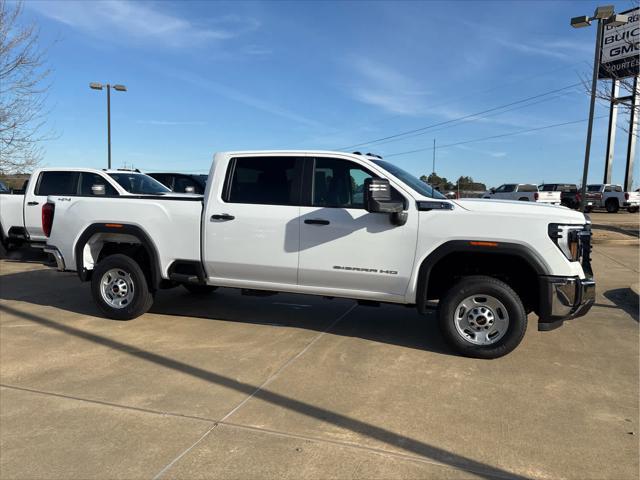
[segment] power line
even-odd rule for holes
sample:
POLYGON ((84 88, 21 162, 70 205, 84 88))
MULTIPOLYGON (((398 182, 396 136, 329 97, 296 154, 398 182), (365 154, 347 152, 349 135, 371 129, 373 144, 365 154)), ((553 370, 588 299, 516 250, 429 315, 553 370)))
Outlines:
MULTIPOLYGON (((580 123, 588 121, 588 119, 580 119, 582 120, 577 120, 527 129, 496 135, 485 137, 449 144, 438 146, 439 149, 477 142, 500 138, 517 135, 525 133, 543 130, 558 127, 580 123)), ((384 156, 385 158, 404 155, 432 150, 433 147, 428 147, 408 151, 392 153, 384 156)), ((597 119, 607 117, 608 115, 594 117, 597 119)))
POLYGON ((429 125, 415 129, 364 142, 339 148, 338 150, 349 150, 354 148, 384 141, 424 131, 439 126, 446 125, 480 115, 498 110, 552 94, 566 90, 582 84, 579 82, 557 89, 556 89, 539 94, 485 110, 453 119, 429 125))
POLYGON ((377 146, 404 140, 430 133, 436 132, 461 125, 461 124, 485 119, 494 116, 503 114, 512 111, 555 100, 572 92, 568 92, 549 98, 543 98, 534 102, 528 103, 524 105, 519 105, 514 107, 484 115, 458 121, 460 123, 446 125, 436 129, 417 133, 404 136, 400 138, 395 138, 388 140, 377 142, 377 146))

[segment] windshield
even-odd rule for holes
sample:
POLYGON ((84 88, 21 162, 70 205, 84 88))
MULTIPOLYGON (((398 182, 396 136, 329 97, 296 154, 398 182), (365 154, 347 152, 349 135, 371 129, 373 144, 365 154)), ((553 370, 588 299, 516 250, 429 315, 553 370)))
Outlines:
POLYGON ((390 163, 382 160, 371 160, 377 165, 390 173, 399 179, 415 191, 426 197, 442 199, 446 199, 446 197, 426 183, 422 181, 413 175, 390 163))
POLYGON ((163 194, 172 192, 169 189, 156 180, 144 174, 134 173, 126 173, 108 173, 123 188, 128 192, 132 194, 163 194))
POLYGON ((588 185, 586 189, 590 192, 598 192, 602 189, 602 185, 588 185))

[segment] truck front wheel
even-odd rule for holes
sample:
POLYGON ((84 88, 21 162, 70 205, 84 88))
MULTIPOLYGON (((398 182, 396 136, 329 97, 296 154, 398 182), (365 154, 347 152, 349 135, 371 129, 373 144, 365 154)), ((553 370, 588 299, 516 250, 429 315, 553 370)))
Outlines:
POLYGON ((153 303, 153 296, 149 289, 145 275, 137 262, 130 257, 122 254, 115 254, 106 257, 98 263, 92 275, 91 286, 92 294, 95 302, 101 311, 109 318, 120 320, 129 320, 137 317, 147 312, 153 303))
POLYGON ((470 276, 461 280, 450 288, 441 300, 438 309, 438 316, 440 329, 447 343, 459 353, 468 357, 491 359, 506 355, 517 347, 523 338, 527 327, 527 316, 523 305, 518 295, 505 283, 492 277, 484 276, 470 276))

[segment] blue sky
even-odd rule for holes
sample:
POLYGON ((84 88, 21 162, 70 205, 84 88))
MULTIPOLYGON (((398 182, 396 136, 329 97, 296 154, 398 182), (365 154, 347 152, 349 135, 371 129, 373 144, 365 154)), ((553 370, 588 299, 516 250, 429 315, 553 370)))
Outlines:
MULTIPOLYGON (((507 182, 580 181, 587 122, 446 147, 454 143, 585 119, 588 115, 588 98, 582 85, 560 90, 589 77, 596 28, 571 29, 569 17, 592 13, 598 2, 506 2, 212 2, 26 1, 25 19, 38 23, 53 71, 49 101, 50 125, 57 137, 46 144, 46 165, 106 167, 106 93, 88 89, 89 82, 124 83, 128 92, 112 92, 112 150, 114 166, 131 165, 148 170, 207 171, 215 151, 258 149, 336 149, 450 120, 554 90, 559 92, 514 106, 510 111, 453 125, 444 125, 401 140, 358 147, 359 151, 373 151, 416 174, 431 172, 433 138, 437 141, 436 172, 451 179, 467 174, 492 186, 507 182)), ((602 181, 607 118, 599 118, 595 125, 590 181, 602 181)), ((618 131, 613 181, 623 182, 626 133, 618 131)), ((630 8, 632 2, 616 2, 618 12, 630 8)), ((636 159, 635 184, 640 180, 636 159)), ((602 105, 596 114, 607 114, 602 105)))

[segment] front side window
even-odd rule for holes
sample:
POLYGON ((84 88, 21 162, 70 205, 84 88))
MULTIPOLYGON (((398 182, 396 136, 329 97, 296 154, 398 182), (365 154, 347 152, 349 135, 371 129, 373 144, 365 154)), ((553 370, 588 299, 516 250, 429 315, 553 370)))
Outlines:
POLYGON ((96 195, 92 189, 93 185, 101 185, 105 187, 104 196, 117 196, 118 194, 114 187, 102 176, 94 173, 85 172, 81 173, 80 192, 81 195, 96 195))
POLYGON ((134 194, 147 195, 145 194, 156 195, 170 193, 170 190, 159 182, 148 175, 137 173, 121 173, 109 173, 109 175, 123 188, 129 193, 134 194))
POLYGON ((245 157, 235 159, 231 163, 229 172, 231 177, 228 181, 228 190, 225 195, 228 202, 233 203, 273 205, 298 205, 298 176, 296 172, 300 163, 299 159, 295 157, 245 157))
POLYGON ((315 162, 313 188, 313 206, 322 207, 355 208, 364 208, 364 180, 371 177, 371 174, 355 163, 345 160, 330 158, 317 158, 315 162))
POLYGON ((389 162, 382 160, 373 160, 373 163, 390 173, 412 189, 425 197, 442 199, 446 199, 446 197, 426 183, 408 172, 389 162))
POLYGON ((57 171, 46 171, 41 174, 39 182, 35 194, 40 196, 55 195, 76 195, 77 193, 79 172, 57 171))

